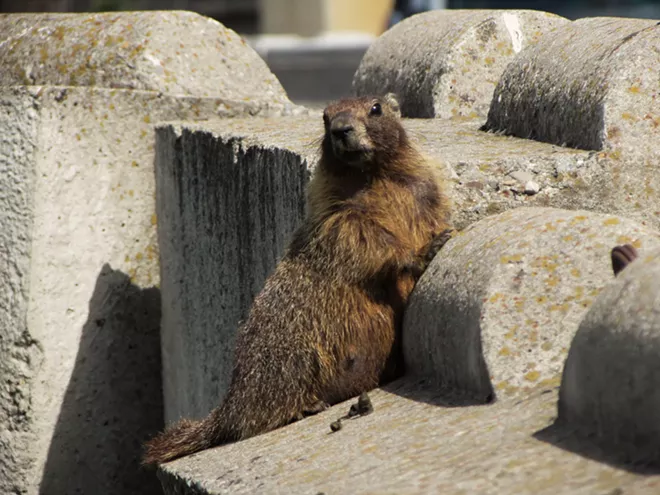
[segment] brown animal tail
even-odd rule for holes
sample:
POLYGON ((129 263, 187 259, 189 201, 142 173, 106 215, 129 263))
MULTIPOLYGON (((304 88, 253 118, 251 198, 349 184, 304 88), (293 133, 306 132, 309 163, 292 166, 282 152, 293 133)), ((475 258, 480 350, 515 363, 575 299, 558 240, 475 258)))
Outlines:
POLYGON ((145 444, 145 451, 142 461, 142 465, 150 465, 161 464, 211 447, 222 443, 223 428, 217 423, 221 416, 216 413, 220 411, 215 411, 202 421, 194 421, 183 419, 167 428, 145 444))

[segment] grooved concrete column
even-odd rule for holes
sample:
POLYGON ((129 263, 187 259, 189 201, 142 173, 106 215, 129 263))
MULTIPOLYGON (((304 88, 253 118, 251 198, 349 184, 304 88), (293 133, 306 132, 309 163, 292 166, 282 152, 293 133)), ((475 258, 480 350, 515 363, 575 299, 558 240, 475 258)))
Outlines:
POLYGON ((304 214, 304 188, 308 178, 307 163, 299 155, 270 147, 263 148, 245 140, 215 135, 210 132, 193 132, 169 125, 157 130, 156 159, 158 232, 160 250, 163 303, 162 333, 164 386, 166 421, 206 416, 221 401, 228 386, 233 366, 233 348, 236 329, 288 242, 290 236, 304 214))
POLYGON ((560 145, 607 152, 615 159, 653 160, 656 165, 660 154, 657 143, 660 138, 660 88, 657 68, 660 64, 660 27, 655 20, 612 18, 586 18, 564 25, 541 39, 538 44, 524 51, 508 66, 496 88, 486 125, 487 129, 560 145))
POLYGON ((571 341, 583 316, 601 290, 614 277, 610 264, 610 249, 621 242, 632 242, 645 251, 660 244, 660 233, 624 218, 587 212, 540 208, 519 208, 477 222, 449 242, 438 254, 416 286, 406 312, 404 327, 404 352, 407 368, 412 374, 427 378, 449 393, 463 394, 482 401, 527 393, 534 387, 559 385, 562 367, 571 341))

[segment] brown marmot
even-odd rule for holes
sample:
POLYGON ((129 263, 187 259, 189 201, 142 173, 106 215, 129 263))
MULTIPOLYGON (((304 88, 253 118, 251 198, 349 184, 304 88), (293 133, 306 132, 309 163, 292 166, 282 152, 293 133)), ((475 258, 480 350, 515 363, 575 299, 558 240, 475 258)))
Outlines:
POLYGON ((403 374, 400 334, 403 310, 414 283, 442 243, 449 237, 449 207, 433 168, 415 150, 401 124, 399 106, 393 95, 378 98, 366 97, 342 100, 327 107, 323 115, 325 128, 320 160, 308 189, 308 215, 294 235, 289 248, 251 307, 250 313, 238 331, 231 384, 223 403, 201 421, 181 420, 147 443, 144 464, 162 463, 210 447, 267 432, 369 390, 403 374))

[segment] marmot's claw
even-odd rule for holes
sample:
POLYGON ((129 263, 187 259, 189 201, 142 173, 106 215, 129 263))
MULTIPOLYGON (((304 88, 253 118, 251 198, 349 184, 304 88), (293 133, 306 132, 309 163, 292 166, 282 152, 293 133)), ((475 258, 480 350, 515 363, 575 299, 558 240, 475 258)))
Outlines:
POLYGON ((427 262, 430 263, 440 250, 456 233, 456 231, 452 229, 446 229, 441 232, 435 235, 431 241, 425 257, 427 262))
POLYGON ((611 256, 612 268, 615 276, 617 275, 633 261, 638 258, 638 253, 635 247, 630 244, 625 244, 623 245, 619 245, 614 247, 611 252, 611 256))

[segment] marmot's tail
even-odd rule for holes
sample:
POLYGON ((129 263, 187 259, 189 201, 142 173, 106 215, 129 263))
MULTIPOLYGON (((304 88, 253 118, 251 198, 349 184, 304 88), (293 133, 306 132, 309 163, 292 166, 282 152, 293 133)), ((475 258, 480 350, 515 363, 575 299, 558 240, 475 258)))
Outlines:
POLYGON ((215 411, 202 421, 194 421, 183 419, 167 428, 145 444, 145 451, 142 461, 142 465, 151 465, 164 463, 211 447, 222 443, 222 429, 217 423, 219 416, 215 411))

